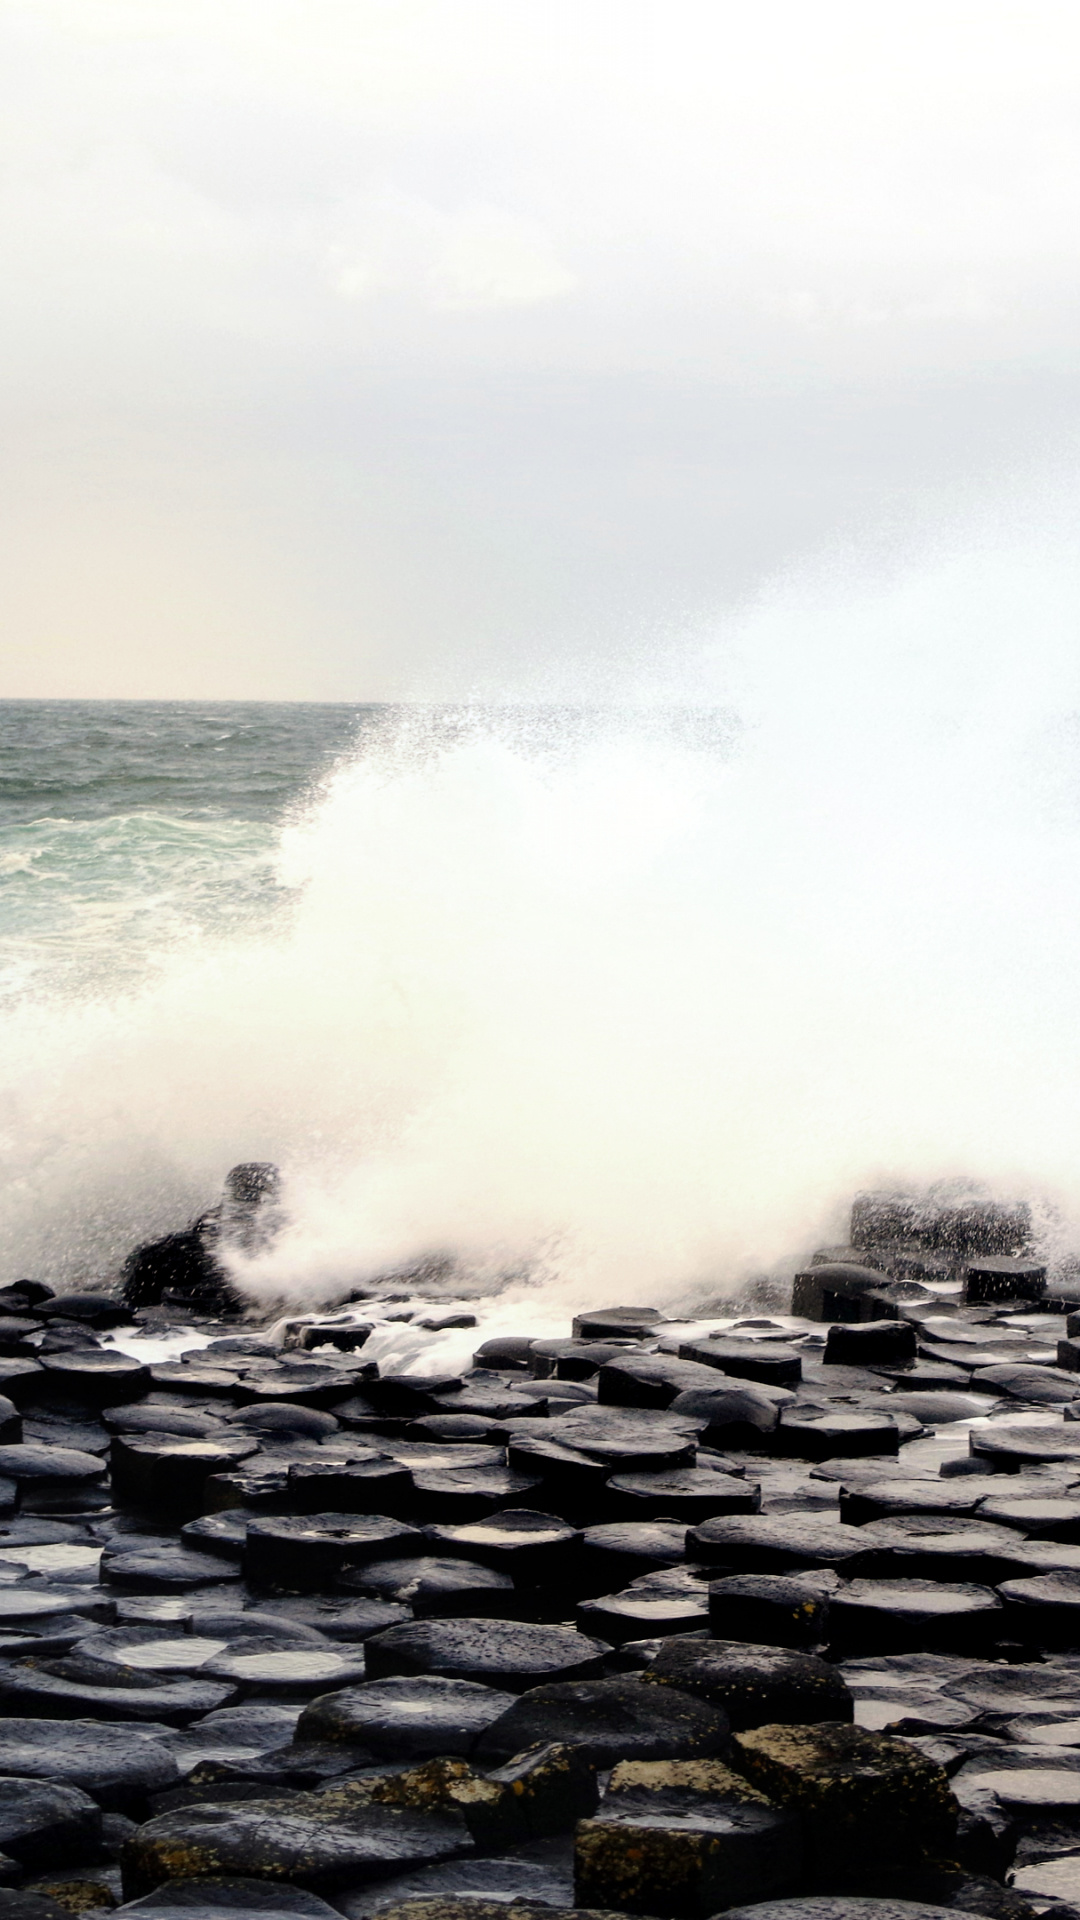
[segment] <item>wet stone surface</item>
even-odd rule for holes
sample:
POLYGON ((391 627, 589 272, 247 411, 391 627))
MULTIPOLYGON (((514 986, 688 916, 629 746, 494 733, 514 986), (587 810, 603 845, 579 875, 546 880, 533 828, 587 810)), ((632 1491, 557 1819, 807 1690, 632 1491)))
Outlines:
POLYGON ((858 1202, 849 1246, 808 1264, 795 1283, 797 1313, 674 1321, 634 1305, 586 1307, 549 1337, 477 1336, 475 1366, 467 1361, 471 1311, 433 1298, 379 1298, 267 1328, 201 1320, 199 1342, 146 1361, 109 1343, 169 1328, 172 1306, 53 1295, 46 1284, 0 1296, 0 1920, 42 1920, 128 1908, 152 1918, 530 1920, 554 1909, 698 1920, 753 1911, 763 1920, 922 1920, 959 1911, 1005 1920, 1080 1913, 1080 1340, 1080 1319, 1047 1302, 1017 1214, 858 1202), (364 1357, 393 1352, 394 1315, 412 1344, 409 1363, 364 1357))

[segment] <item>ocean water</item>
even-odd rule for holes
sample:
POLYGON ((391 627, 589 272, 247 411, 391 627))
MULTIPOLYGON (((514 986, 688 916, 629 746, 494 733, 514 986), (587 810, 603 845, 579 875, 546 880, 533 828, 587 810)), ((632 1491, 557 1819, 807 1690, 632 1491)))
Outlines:
POLYGON ((281 820, 310 793, 334 762, 385 721, 385 709, 312 704, 0 701, 0 1001, 11 1002, 29 993, 109 992, 124 975, 133 986, 153 969, 155 959, 186 941, 269 928, 285 897, 274 867, 281 820))
POLYGON ((71 1283, 110 1279, 134 1243, 179 1226, 216 1198, 232 1163, 268 1158, 282 1167, 285 1227, 268 1251, 235 1264, 236 1279, 260 1308, 319 1304, 358 1284, 423 1271, 430 1294, 495 1301, 504 1329, 561 1327, 575 1308, 625 1300, 687 1311, 785 1281, 815 1245, 843 1238, 851 1196, 862 1187, 960 1183, 1033 1203, 1048 1251, 1080 1248, 1080 697, 1065 613, 1041 654, 1027 599, 1015 618, 980 614, 978 675, 949 625, 961 596, 936 581, 869 609, 762 609, 747 649, 754 675, 687 673, 696 697, 602 707, 408 708, 206 703, 0 703, 0 1274, 71 1283))

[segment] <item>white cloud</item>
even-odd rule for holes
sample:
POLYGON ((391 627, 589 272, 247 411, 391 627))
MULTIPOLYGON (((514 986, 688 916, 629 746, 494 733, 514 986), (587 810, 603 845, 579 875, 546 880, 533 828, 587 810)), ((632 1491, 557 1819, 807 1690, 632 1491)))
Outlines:
POLYGON ((388 193, 372 197, 353 213, 350 238, 333 243, 323 263, 331 287, 345 299, 362 303, 389 292, 405 292, 436 311, 479 312, 505 307, 528 306, 564 297, 575 288, 576 278, 560 259, 552 240, 538 225, 498 206, 479 204, 445 212, 418 198, 388 193))

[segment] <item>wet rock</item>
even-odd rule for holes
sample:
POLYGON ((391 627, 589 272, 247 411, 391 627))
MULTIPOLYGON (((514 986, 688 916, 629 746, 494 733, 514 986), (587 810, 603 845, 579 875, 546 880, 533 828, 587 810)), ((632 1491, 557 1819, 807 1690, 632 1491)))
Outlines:
POLYGON ((665 1642, 644 1676, 645 1683, 678 1688, 722 1707, 733 1728, 744 1729, 775 1721, 799 1725, 828 1721, 845 1722, 853 1718, 852 1694, 833 1666, 813 1655, 785 1648, 729 1641, 678 1638, 665 1642))
POLYGON ((77 1320, 97 1329, 105 1329, 132 1322, 133 1316, 123 1302, 108 1294, 85 1291, 75 1291, 38 1299, 34 1304, 36 1315, 45 1319, 77 1320))
POLYGON ((4 1712, 17 1717, 153 1721, 179 1726, 227 1704, 234 1696, 235 1688, 197 1679, 154 1681, 146 1674, 90 1659, 62 1658, 38 1662, 20 1662, 0 1672, 0 1702, 4 1712))
POLYGON ((229 1424, 253 1433, 278 1433, 301 1436, 321 1441, 340 1433, 340 1424, 334 1413, 285 1401, 276 1402, 271 1400, 238 1408, 227 1415, 229 1424))
MULTIPOLYGON (((432 1676, 380 1680, 319 1697, 302 1711, 296 1737, 305 1741, 343 1741, 391 1759, 414 1759, 437 1755, 470 1755, 482 1735, 515 1703, 513 1694, 469 1681, 432 1676)), ((498 1760, 510 1759, 526 1745, 558 1736, 539 1734, 532 1743, 523 1741, 492 1756, 498 1760)))
POLYGON ((979 1517, 991 1523, 1015 1528, 1023 1532, 1028 1539, 1049 1540, 1080 1545, 1080 1497, 1022 1494, 1018 1497, 992 1496, 980 1501, 979 1517))
POLYGON ((527 1371, 529 1367, 530 1351, 534 1342, 529 1338, 522 1336, 498 1336, 482 1343, 473 1356, 474 1365, 482 1367, 496 1367, 501 1369, 527 1371))
POLYGON ((795 1403, 795 1394, 789 1389, 749 1383, 743 1387, 718 1388, 696 1387, 678 1394, 668 1409, 671 1416, 693 1423, 703 1444, 725 1452, 769 1447, 778 1426, 782 1407, 795 1403))
POLYGON ((639 1339, 648 1337, 663 1318, 658 1310, 650 1308, 614 1307, 582 1313, 574 1317, 572 1324, 572 1337, 576 1339, 599 1340, 639 1339))
POLYGON ((908 1515, 869 1522, 856 1530, 861 1552, 845 1571, 859 1576, 975 1583, 989 1586, 1023 1571, 1015 1557, 1016 1537, 1008 1528, 995 1526, 976 1517, 936 1514, 908 1515))
POLYGON ((615 1410, 593 1406, 583 1406, 564 1415, 543 1437, 572 1447, 600 1463, 607 1463, 608 1472, 644 1472, 676 1470, 695 1465, 696 1451, 692 1421, 682 1420, 672 1414, 660 1417, 643 1409, 626 1407, 615 1410))
MULTIPOLYGON (((238 1920, 334 1920, 337 1910, 315 1895, 294 1886, 240 1876, 197 1876, 165 1882, 151 1893, 126 1904, 123 1911, 135 1920, 231 1920, 232 1915, 238 1920)), ((13 1915, 10 1920, 22 1920, 21 1916, 13 1915)), ((28 1915, 25 1920, 35 1920, 35 1916, 28 1915)))
POLYGON ((837 1591, 830 1607, 829 1628, 834 1650, 879 1649, 885 1653, 924 1649, 976 1653, 1010 1631, 1001 1600, 988 1586, 960 1583, 949 1585, 935 1578, 853 1579, 837 1591))
POLYGON ((84 1489, 102 1481, 106 1472, 105 1462, 95 1455, 72 1448, 46 1445, 26 1441, 18 1444, 0 1445, 0 1478, 14 1481, 19 1487, 23 1503, 37 1495, 44 1495, 60 1502, 73 1496, 77 1499, 84 1489))
POLYGON ((898 1453, 901 1436, 897 1423, 889 1414, 865 1411, 851 1412, 824 1408, 786 1407, 781 1410, 779 1424, 773 1439, 773 1450, 784 1456, 815 1460, 898 1453))
POLYGON ((477 1681, 515 1694, 549 1682, 599 1677, 608 1645, 566 1628, 465 1618, 410 1623, 390 1629, 367 1642, 368 1673, 373 1680, 408 1674, 439 1674, 443 1677, 477 1681))
POLYGON ((589 1528, 582 1532, 579 1559, 578 1590, 585 1595, 614 1590, 642 1575, 678 1566, 685 1560, 687 1535, 685 1523, 678 1521, 609 1523, 589 1528))
MULTIPOLYGON (((1004 1581, 998 1590, 1005 1609, 1003 1632, 1014 1635, 1025 1643, 1046 1647, 1080 1647, 1080 1572, 1063 1571, 1004 1581)), ((1080 1675, 1076 1683, 1080 1694, 1080 1675)))
POLYGON ((625 1758, 654 1759, 718 1755, 726 1751, 731 1730, 724 1710, 674 1687, 651 1687, 634 1675, 610 1679, 540 1686, 513 1702, 482 1734, 476 1752, 481 1761, 496 1764, 540 1743, 553 1742, 578 1748, 598 1768, 610 1767, 625 1758))
POLYGON ((802 1379, 802 1358, 798 1349, 778 1343, 728 1336, 715 1335, 708 1338, 683 1343, 678 1346, 677 1355, 681 1359, 716 1368, 730 1376, 785 1388, 796 1387, 802 1379))
POLYGON ((231 1641, 225 1648, 211 1655, 201 1668, 208 1676, 241 1686, 247 1693, 277 1694, 290 1699, 309 1699, 316 1694, 357 1684, 366 1678, 367 1664, 363 1647, 323 1646, 304 1644, 289 1646, 265 1635, 254 1634, 231 1641))
POLYGON ((411 1558, 380 1560, 367 1567, 350 1570, 341 1576, 339 1584, 395 1605, 395 1619, 387 1618, 382 1624, 386 1626, 400 1624, 410 1612, 417 1617, 500 1615, 513 1606, 514 1582, 509 1575, 459 1559, 420 1555, 411 1558))
POLYGON ((509 1509, 486 1520, 469 1523, 426 1527, 423 1537, 437 1555, 460 1555, 509 1574, 518 1586, 555 1586, 565 1577, 581 1536, 557 1516, 528 1510, 509 1509))
POLYGON ((65 1863, 78 1860, 96 1847, 101 1837, 101 1811, 87 1793, 72 1786, 18 1776, 0 1777, 0 1850, 24 1866, 65 1863))
POLYGON ((981 1510, 986 1498, 1002 1493, 1003 1483, 1000 1475, 972 1474, 953 1480, 907 1479, 902 1474, 893 1479, 868 1481, 841 1487, 839 1504, 841 1521, 862 1528, 865 1523, 906 1514, 970 1515, 981 1510))
POLYGON ((250 1436, 238 1435, 224 1440, 204 1438, 125 1434, 114 1437, 109 1451, 113 1487, 120 1498, 152 1509, 197 1514, 202 1506, 205 1483, 210 1475, 235 1472, 245 1460, 258 1451, 258 1442, 250 1436))
POLYGON ((288 1496, 293 1511, 304 1514, 381 1514, 395 1517, 413 1508, 413 1479, 407 1471, 386 1457, 373 1454, 370 1458, 342 1462, 314 1460, 291 1464, 288 1470, 288 1496))
POLYGON ((955 1920, 955 1909, 947 1906, 888 1897, 816 1894, 728 1909, 724 1920, 955 1920))
POLYGON ((666 1409, 681 1394, 694 1390, 713 1391, 713 1369, 696 1362, 658 1353, 631 1354, 602 1366, 597 1373, 598 1398, 601 1405, 628 1407, 666 1409))
MULTIPOLYGON (((293 1624, 314 1629, 332 1640, 363 1643, 373 1634, 409 1619, 409 1607, 380 1598, 304 1595, 278 1599, 264 1599, 258 1610, 259 1620, 278 1618, 284 1625, 293 1624)), ((418 1564, 413 1561, 387 1563, 401 1568, 418 1564)))
POLYGON ((731 1576, 710 1583, 708 1590, 708 1615, 712 1634, 719 1639, 793 1648, 807 1648, 824 1641, 828 1635, 830 1593, 837 1583, 832 1576, 751 1575, 731 1576))
POLYGON ((859 1551, 861 1529, 849 1528, 828 1517, 765 1513, 751 1516, 733 1516, 710 1520, 688 1530, 686 1538, 687 1551, 691 1558, 707 1563, 719 1563, 731 1572, 770 1573, 828 1568, 843 1569, 859 1551))
POLYGON ((706 1916, 732 1900, 753 1898, 796 1885, 802 1864, 802 1836, 798 1819, 771 1804, 767 1798, 718 1761, 698 1761, 647 1763, 623 1762, 616 1768, 599 1816, 578 1825, 575 1846, 575 1895, 578 1905, 665 1916, 706 1916))
POLYGON ((917 1334, 914 1326, 903 1320, 886 1319, 852 1324, 841 1323, 830 1326, 824 1353, 825 1365, 869 1366, 900 1365, 916 1360, 917 1334))
POLYGON ((968 1304, 1038 1298, 1044 1293, 1046 1285, 1046 1266, 1042 1263, 1011 1254, 984 1255, 967 1260, 963 1268, 963 1299, 968 1304))
POLYGON ((959 1810, 945 1773, 907 1743, 858 1728, 835 1725, 763 1725, 736 1735, 737 1763, 750 1780, 773 1800, 803 1816, 808 1872, 818 1884, 844 1886, 869 1872, 877 1874, 890 1867, 905 1868, 921 1858, 947 1857, 955 1836, 959 1810))
POLYGON ((150 1547, 109 1555, 102 1561, 102 1578, 112 1586, 141 1593, 180 1593, 238 1578, 238 1570, 222 1556, 196 1552, 183 1546, 171 1547, 150 1547))
POLYGON ((535 1902, 544 1907, 572 1907, 574 1900, 572 1851, 567 1843, 548 1840, 493 1857, 449 1862, 391 1878, 373 1885, 339 1892, 334 1896, 338 1912, 348 1920, 372 1920, 373 1914, 401 1902, 435 1904, 444 1909, 467 1900, 470 1913, 478 1905, 494 1910, 498 1901, 498 1920, 505 1920, 511 1909, 520 1914, 522 1902, 535 1902))
POLYGON ((417 1767, 364 1777, 364 1787, 374 1803, 405 1807, 417 1811, 450 1810, 461 1814, 476 1845, 486 1851, 570 1830, 578 1820, 593 1813, 599 1800, 595 1774, 577 1751, 551 1743, 517 1756, 509 1765, 486 1774, 476 1773, 463 1758, 436 1758, 417 1767))
POLYGON ((47 1353, 42 1356, 40 1363, 48 1385, 85 1405, 103 1407, 138 1398, 149 1389, 150 1379, 149 1369, 132 1357, 111 1348, 93 1349, 80 1347, 73 1351, 47 1353))
POLYGON ((978 1368, 973 1371, 970 1382, 973 1389, 998 1395, 1005 1395, 1033 1404, 1058 1405, 1080 1400, 1080 1380, 1070 1374, 1047 1366, 1005 1362, 978 1368))
POLYGON ((250 1523, 243 1561, 244 1576, 256 1586, 311 1592, 329 1584, 346 1569, 382 1557, 396 1556, 423 1548, 423 1536, 414 1528, 387 1516, 325 1512, 307 1517, 266 1517, 250 1523))
POLYGON ((624 1592, 581 1602, 577 1608, 577 1622, 582 1633, 593 1634, 613 1647, 645 1637, 701 1630, 707 1627, 709 1620, 707 1592, 702 1582, 697 1595, 688 1593, 684 1587, 655 1587, 648 1590, 630 1585, 624 1592))
POLYGON ((402 1809, 375 1805, 345 1784, 313 1794, 187 1808, 156 1817, 142 1826, 123 1850, 124 1895, 132 1900, 172 1878, 231 1873, 288 1882, 315 1891, 376 1877, 394 1867, 424 1864, 470 1851, 471 1841, 463 1818, 450 1812, 418 1814, 402 1809))
POLYGON ((754 1513, 760 1510, 761 1488, 758 1483, 699 1466, 669 1473, 613 1475, 607 1483, 611 1494, 616 1496, 626 1512, 645 1519, 679 1517, 691 1522, 729 1513, 754 1513))
POLYGON ((90 1796, 102 1809, 138 1817, 145 1812, 147 1795, 168 1789, 178 1778, 177 1762, 154 1730, 94 1721, 9 1718, 0 1719, 0 1777, 14 1776, 47 1780, 66 1787, 73 1787, 90 1796))

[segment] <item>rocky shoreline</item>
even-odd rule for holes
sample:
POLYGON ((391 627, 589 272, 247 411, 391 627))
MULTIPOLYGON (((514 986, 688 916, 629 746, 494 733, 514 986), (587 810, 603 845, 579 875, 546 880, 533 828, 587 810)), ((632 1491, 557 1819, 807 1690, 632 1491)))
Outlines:
MULTIPOLYGON (((1024 1210, 862 1198, 854 1205, 850 1247, 823 1249, 795 1280, 791 1313, 684 1322, 638 1307, 581 1312, 560 1339, 481 1339, 469 1368, 396 1370, 387 1325, 435 1337, 448 1316, 378 1298, 260 1329, 232 1318, 207 1252, 221 1213, 130 1262, 127 1295, 64 1294, 29 1280, 0 1292, 0 1920, 54 1920, 115 1910, 156 1920, 276 1915, 283 1920, 540 1920, 554 1910, 737 1920, 920 1920, 958 1910, 1004 1920, 1080 1916, 1080 1301, 1033 1256, 1024 1210)), ((240 1209, 268 1192, 240 1168, 231 1199, 240 1209)))

